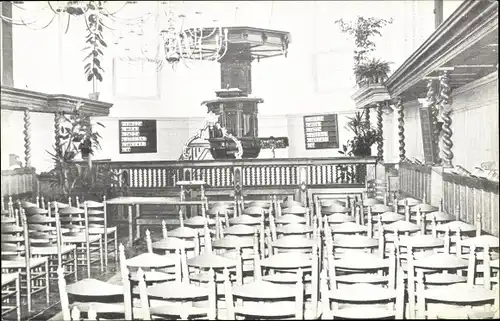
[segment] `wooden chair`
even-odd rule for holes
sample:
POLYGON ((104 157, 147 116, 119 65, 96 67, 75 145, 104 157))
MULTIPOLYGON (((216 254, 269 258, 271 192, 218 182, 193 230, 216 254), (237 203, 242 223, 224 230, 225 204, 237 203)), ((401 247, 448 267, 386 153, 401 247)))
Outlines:
POLYGON ((227 314, 225 319, 236 320, 236 317, 255 318, 284 318, 286 317, 301 320, 304 318, 303 277, 301 269, 297 274, 295 287, 285 284, 278 284, 260 280, 240 286, 232 287, 227 269, 226 268, 223 273, 225 285, 225 294, 227 314))
POLYGON ((262 280, 268 282, 279 284, 291 285, 296 285, 297 279, 296 275, 300 270, 303 275, 304 290, 305 316, 306 319, 314 319, 319 317, 321 309, 319 303, 319 272, 320 264, 319 247, 315 243, 311 249, 311 253, 305 256, 298 252, 294 253, 292 252, 277 254, 263 260, 264 264, 262 266, 260 258, 256 258, 254 272, 254 281, 262 280), (276 265, 276 261, 280 259, 283 261, 281 266, 276 265), (263 266, 267 272, 263 275, 262 270, 263 266))
POLYGON ((422 319, 494 319, 496 313, 498 316, 499 295, 499 291, 498 287, 492 290, 486 289, 481 286, 476 286, 465 283, 459 283, 427 289, 425 288, 423 271, 419 271, 417 278, 417 295, 418 299, 417 308, 417 318, 422 319), (434 304, 434 308, 430 307, 430 303, 434 304))
POLYGON ((57 205, 54 208, 54 213, 58 213, 61 222, 62 236, 63 244, 75 244, 77 251, 77 260, 78 266, 84 266, 87 270, 87 277, 90 278, 91 274, 91 267, 93 263, 99 262, 101 271, 104 271, 103 246, 103 242, 101 235, 90 234, 88 215, 88 211, 75 207, 68 206, 59 209, 57 205))
POLYGON ((139 269, 137 273, 139 281, 139 288, 143 320, 149 320, 159 318, 164 319, 167 317, 173 317, 182 319, 206 317, 210 320, 215 320, 217 316, 217 309, 215 285, 215 277, 213 269, 208 271, 209 276, 208 287, 198 287, 190 284, 184 281, 179 281, 160 283, 147 287, 142 269, 139 269), (199 306, 200 301, 208 301, 204 308, 199 306))
MULTIPOLYGON (((52 279, 57 280, 57 268, 62 265, 67 276, 74 276, 75 280, 78 280, 77 271, 77 255, 76 246, 72 244, 63 244, 60 222, 58 212, 54 217, 44 216, 40 214, 36 214, 28 217, 28 229, 32 229, 34 232, 30 233, 30 237, 32 245, 31 254, 35 257, 47 257, 49 264, 49 275, 52 279), (53 229, 55 224, 55 232, 53 229)), ((34 209, 47 212, 47 210, 32 207, 26 210, 34 209)))
MULTIPOLYGON (((221 272, 225 267, 234 271, 236 276, 236 282, 241 285, 243 281, 243 273, 241 252, 241 248, 237 247, 233 254, 234 258, 230 258, 213 253, 212 244, 210 233, 205 232, 204 236, 206 245, 202 255, 187 259, 186 265, 188 270, 189 280, 200 285, 207 284, 209 279, 208 270, 213 269, 215 273, 216 277, 215 281, 220 284, 222 283, 221 272)), ((209 226, 204 226, 207 231, 209 226)))
POLYGON ((92 201, 85 201, 82 203, 77 203, 77 207, 83 208, 86 212, 85 214, 88 218, 88 226, 90 235, 100 235, 104 241, 104 265, 108 267, 108 257, 110 249, 110 245, 111 243, 114 254, 115 263, 118 259, 118 247, 117 226, 109 226, 108 216, 107 213, 106 198, 104 197, 103 203, 92 201))
POLYGON ((2 273, 18 273, 20 278, 20 283, 22 296, 26 295, 28 312, 32 312, 33 295, 45 290, 46 299, 46 303, 49 304, 50 289, 49 276, 49 269, 47 257, 33 258, 31 254, 31 247, 26 218, 24 211, 21 214, 21 222, 22 226, 9 225, 1 227, 1 234, 2 258, 1 265, 2 273))
POLYGON ((1 303, 2 311, 2 319, 6 318, 12 311, 16 311, 16 320, 19 321, 21 320, 21 308, 20 310, 21 302, 21 294, 19 274, 17 273, 10 273, 6 274, 2 273, 1 277, 2 291, 2 305, 1 303))
POLYGON ((358 319, 373 319, 388 318, 403 319, 404 309, 404 289, 403 276, 397 273, 397 280, 395 288, 385 288, 378 285, 367 283, 363 283, 347 284, 340 288, 336 289, 330 289, 328 285, 327 276, 327 271, 324 269, 321 273, 321 296, 323 319, 341 318, 358 319))
POLYGON ((458 283, 473 282, 474 278, 464 277, 460 271, 467 270, 467 275, 472 276, 474 275, 475 260, 472 256, 469 260, 464 259, 453 254, 445 253, 441 253, 426 255, 418 259, 414 258, 413 248, 410 244, 408 248, 407 260, 408 258, 408 297, 409 317, 414 318, 417 307, 415 301, 416 290, 415 289, 417 276, 420 271, 426 274, 425 281, 427 287, 439 287, 445 285, 458 283))
MULTIPOLYGON (((199 249, 200 243, 198 237, 198 233, 193 233, 194 238, 182 238, 170 236, 168 231, 166 225, 165 221, 162 221, 162 239, 151 244, 152 250, 162 252, 159 254, 174 253, 179 249, 183 248, 186 254, 191 253, 193 257, 199 254, 199 249)), ((148 244, 147 249, 151 248, 148 244)), ((146 242, 148 239, 146 236, 146 242)))
POLYGON ((126 284, 127 279, 124 279, 124 285, 115 285, 95 279, 86 278, 68 285, 66 283, 63 268, 58 268, 58 284, 63 320, 80 320, 80 313, 86 313, 89 320, 97 320, 97 317, 107 319, 116 319, 125 317, 125 320, 132 320, 132 303, 129 290, 130 286, 126 284), (76 316, 74 311, 77 311, 76 316))
MULTIPOLYGON (((145 279, 149 285, 160 282, 163 282, 175 280, 179 280, 182 278, 181 263, 181 249, 175 254, 160 255, 158 254, 152 253, 151 243, 149 241, 147 253, 143 253, 131 258, 126 258, 123 244, 120 244, 119 248, 120 264, 120 268, 123 269, 127 268, 130 272, 130 280, 134 286, 139 280, 137 274, 138 268, 142 269, 145 276, 145 279), (162 269, 167 269, 167 272, 166 272, 162 269)), ((147 230, 145 235, 149 235, 149 230, 147 230)))
POLYGON ((395 253, 391 253, 387 259, 383 259, 379 255, 363 252, 349 252, 337 259, 329 252, 326 258, 326 266, 331 289, 337 289, 342 287, 347 284, 366 283, 380 285, 392 289, 396 289, 396 272, 397 262, 395 253))

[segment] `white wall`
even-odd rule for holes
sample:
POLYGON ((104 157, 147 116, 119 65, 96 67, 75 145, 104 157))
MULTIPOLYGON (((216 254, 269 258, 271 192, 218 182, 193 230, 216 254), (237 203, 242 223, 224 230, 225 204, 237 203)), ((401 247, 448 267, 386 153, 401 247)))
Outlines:
MULTIPOLYGON (((353 40, 341 33, 334 21, 338 19, 353 20, 359 15, 367 17, 394 18, 394 23, 382 30, 383 38, 374 39, 378 45, 376 55, 393 62, 394 70, 428 37, 434 28, 433 1, 406 0, 393 2, 381 1, 264 1, 184 2, 190 11, 199 10, 228 26, 246 25, 288 31, 292 38, 288 57, 277 57, 252 63, 252 83, 254 96, 263 98, 265 102, 259 105, 259 136, 288 136, 292 144, 288 151, 278 150, 276 156, 305 157, 336 156, 332 150, 305 151, 302 118, 303 114, 328 113, 342 113, 354 110, 354 103, 350 97, 354 90, 352 72, 353 40)), ((218 62, 199 62, 191 69, 181 66, 174 70, 168 66, 157 72, 149 67, 116 62, 115 58, 124 55, 123 48, 112 46, 111 38, 107 38, 109 47, 105 50, 104 81, 99 84, 100 99, 114 104, 104 132, 103 157, 133 160, 142 156, 116 154, 118 129, 117 118, 153 118, 158 120, 159 142, 165 144, 154 159, 172 159, 178 157, 182 143, 200 127, 207 109, 199 103, 215 96, 214 91, 220 87, 220 74, 218 62), (129 89, 123 83, 125 77, 133 77, 135 85, 129 89)), ((50 93, 63 93, 85 97, 93 90, 83 74, 84 21, 72 18, 68 32, 64 33, 67 21, 60 19, 43 30, 34 30, 21 26, 14 26, 14 83, 16 87, 50 93)), ((47 169, 48 163, 45 150, 50 148, 53 140, 51 115, 32 115, 32 163, 41 170, 47 169)), ((23 158, 22 115, 2 110, 2 168, 8 161, 8 153, 15 153, 23 158)), ((462 1, 447 1, 445 3, 445 15, 462 1)), ((348 138, 339 119, 341 145, 348 138)), ((24 2, 38 8, 46 2, 24 2)), ((270 156, 270 151, 263 151, 262 157, 270 156)), ((387 151, 394 147, 386 142, 387 151)), ((19 16, 19 11, 14 10, 14 17, 19 16)), ((385 130, 386 135, 391 135, 389 130, 385 130)))
MULTIPOLYGON (((498 123, 498 73, 496 72, 454 90, 451 96, 453 110, 451 114, 452 122, 451 128, 453 132, 452 138, 453 146, 452 151, 454 155, 453 164, 461 166, 471 171, 482 162, 489 161, 498 161, 499 156, 498 123)), ((406 157, 424 160, 419 109, 419 102, 405 103, 405 141, 406 157)), ((390 150, 386 149, 386 160, 398 161, 397 113, 393 113, 392 124, 385 120, 383 129, 392 128, 393 134, 392 152, 388 155, 390 150)), ((391 139, 389 133, 385 133, 385 139, 391 139)))

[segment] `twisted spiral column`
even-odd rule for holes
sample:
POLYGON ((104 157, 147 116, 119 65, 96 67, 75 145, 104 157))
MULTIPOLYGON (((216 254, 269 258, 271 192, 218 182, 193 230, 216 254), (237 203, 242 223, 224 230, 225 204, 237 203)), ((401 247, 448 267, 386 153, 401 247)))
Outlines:
MULTIPOLYGON (((437 148, 436 150, 440 149, 439 148, 439 134, 440 132, 438 126, 438 118, 439 106, 437 105, 437 101, 436 92, 434 86, 434 80, 430 79, 427 84, 427 90, 428 88, 426 99, 428 103, 428 106, 430 110, 432 118, 433 138, 433 142, 437 148)), ((439 155, 436 155, 435 161, 439 164, 439 155)))
MULTIPOLYGON (((380 102, 377 107, 377 124, 379 135, 379 139, 377 147, 377 155, 379 160, 383 160, 383 151, 384 153, 383 146, 383 104, 384 103, 380 102)), ((388 102, 383 102, 386 103, 388 102)))
POLYGON ((60 131, 61 115, 59 112, 55 112, 54 115, 54 128, 55 146, 55 150, 57 155, 61 155, 62 152, 61 147, 60 131))
POLYGON ((440 84, 441 88, 440 95, 441 100, 440 105, 443 111, 442 113, 443 125, 442 130, 443 134, 442 139, 442 152, 443 156, 442 162, 444 166, 449 167, 453 167, 452 162, 454 155, 452 151, 453 143, 451 139, 453 134, 451 128, 452 120, 450 116, 451 112, 451 97, 450 99, 451 88, 449 84, 449 71, 444 71, 440 78, 440 84))
POLYGON ((371 109, 367 108, 365 110, 365 120, 369 125, 370 123, 370 110, 371 109))
POLYGON ((398 97, 396 103, 396 107, 398 115, 398 126, 399 148, 399 152, 400 162, 402 162, 406 159, 405 154, 406 154, 405 147, 405 137, 404 133, 405 131, 404 124, 405 126, 404 115, 404 107, 403 102, 401 97, 398 97))
POLYGON ((24 143, 25 163, 25 167, 31 167, 31 124, 30 113, 29 109, 25 109, 24 112, 24 128, 23 132, 24 136, 24 143))

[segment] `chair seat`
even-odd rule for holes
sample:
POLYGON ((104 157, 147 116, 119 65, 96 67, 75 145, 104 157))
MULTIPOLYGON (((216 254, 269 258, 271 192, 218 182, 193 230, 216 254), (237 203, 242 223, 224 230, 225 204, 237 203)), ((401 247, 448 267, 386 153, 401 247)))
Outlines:
POLYGON ((197 317, 207 315, 208 310, 206 308, 202 308, 194 306, 178 305, 173 305, 175 304, 170 305, 166 304, 168 305, 154 306, 150 307, 150 315, 174 316, 178 316, 183 317, 181 316, 197 317))
POLYGON ((426 275, 425 283, 430 284, 442 284, 440 285, 449 284, 460 283, 465 282, 467 281, 467 277, 456 274, 448 273, 449 274, 437 273, 433 273, 435 274, 430 274, 426 275))
MULTIPOLYGON (((64 243, 84 243, 86 242, 85 237, 85 233, 81 234, 73 236, 63 236, 62 238, 64 243)), ((90 243, 98 241, 101 237, 101 235, 93 234, 95 235, 90 234, 92 235, 89 235, 89 241, 90 243)))
MULTIPOLYGON (((163 282, 175 280, 175 275, 161 272, 153 271, 145 271, 144 273, 144 277, 146 282, 163 282)), ((138 282, 137 272, 132 272, 130 278, 133 282, 134 281, 138 282)))
POLYGON ((1 278, 1 282, 2 286, 6 285, 13 282, 14 281, 18 278, 18 274, 16 273, 2 273, 1 278))
MULTIPOLYGON (((89 233, 92 234, 104 234, 104 227, 89 227, 89 233)), ((114 233, 116 232, 117 228, 116 226, 110 226, 112 227, 107 227, 107 234, 114 233)))
MULTIPOLYGON (((32 247, 31 252, 31 254, 36 255, 56 255, 58 254, 58 250, 57 246, 51 246, 45 247, 41 246, 43 247, 32 247)), ((72 244, 70 245, 63 245, 61 248, 61 252, 62 254, 66 254, 74 250, 76 246, 72 244)))
POLYGON ((351 273, 349 274, 341 275, 337 275, 335 278, 336 281, 342 283, 354 284, 355 283, 369 283, 371 284, 386 283, 388 282, 388 278, 386 276, 382 276, 378 274, 368 273, 351 273))
MULTIPOLYGON (((20 257, 10 260, 3 260, 1 261, 2 269, 9 268, 26 268, 26 261, 24 257, 20 257)), ((40 257, 42 258, 30 258, 30 267, 32 268, 40 266, 46 263, 48 258, 44 257, 40 257)))
MULTIPOLYGON (((200 272, 202 273, 198 273, 190 275, 189 278, 192 281, 203 283, 208 283, 210 279, 210 276, 208 272, 200 272)), ((223 283, 223 276, 221 272, 216 272, 215 275, 215 279, 217 283, 223 283)), ((230 273, 230 275, 231 281, 235 281, 236 277, 234 273, 230 273)))
MULTIPOLYGON (((452 306, 454 307, 446 306, 445 308, 441 307, 439 309, 436 307, 434 312, 428 314, 435 315, 437 319, 493 319, 495 311, 485 311, 481 308, 466 307, 452 306)), ((432 312, 432 307, 428 309, 432 312)))
POLYGON ((361 306, 351 306, 340 309, 336 311, 333 311, 334 317, 350 319, 378 319, 391 317, 395 315, 395 310, 390 310, 385 307, 373 307, 365 306, 359 305, 361 306))
MULTIPOLYGON (((262 280, 274 283, 287 284, 296 284, 297 282, 297 275, 294 273, 277 273, 273 274, 262 276, 262 280)), ((311 280, 311 275, 306 273, 305 278, 305 282, 310 282, 311 280)))
POLYGON ((295 302, 286 301, 284 302, 262 303, 245 301, 242 306, 235 305, 234 309, 235 315, 240 315, 256 317, 258 316, 263 317, 276 317, 295 316, 295 312, 296 308, 295 302))
POLYGON ((123 303, 113 303, 93 302, 77 302, 71 305, 71 309, 76 306, 79 310, 81 312, 88 312, 91 306, 93 310, 97 313, 115 313, 120 314, 125 313, 125 307, 123 303))

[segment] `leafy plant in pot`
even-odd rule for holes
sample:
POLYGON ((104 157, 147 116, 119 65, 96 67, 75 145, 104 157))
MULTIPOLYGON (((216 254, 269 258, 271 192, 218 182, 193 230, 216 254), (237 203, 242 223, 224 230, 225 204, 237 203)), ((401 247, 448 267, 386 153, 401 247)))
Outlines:
POLYGON ((86 51, 90 51, 84 59, 85 64, 84 69, 87 81, 92 81, 93 91, 89 96, 90 99, 98 100, 99 94, 97 87, 97 81, 102 82, 103 78, 102 74, 104 70, 101 65, 104 54, 103 49, 107 47, 106 43, 103 36, 103 23, 101 17, 97 12, 93 14, 90 14, 86 20, 88 35, 87 33, 86 40, 87 46, 82 50, 86 51))
POLYGON ((383 61, 379 59, 374 58, 366 62, 355 65, 353 69, 356 80, 357 85, 360 86, 374 84, 382 84, 387 79, 390 72, 390 66, 391 62, 383 61))
MULTIPOLYGON (((100 143, 101 135, 96 131, 92 127, 89 116, 82 113, 80 109, 81 103, 78 103, 73 113, 69 114, 62 114, 63 120, 60 125, 60 130, 57 134, 58 144, 54 145, 52 151, 47 151, 54 162, 54 168, 43 176, 48 179, 51 186, 60 189, 65 197, 71 195, 75 186, 83 184, 81 180, 92 179, 83 169, 81 165, 74 163, 79 153, 84 158, 94 154, 94 151, 101 149, 100 143)), ((103 127, 105 126, 97 121, 98 126, 103 127)))
POLYGON ((391 62, 387 62, 379 59, 374 58, 370 59, 369 57, 371 53, 375 52, 376 46, 373 37, 382 35, 380 30, 385 26, 393 22, 392 18, 388 20, 374 17, 366 17, 358 16, 356 21, 352 22, 347 22, 341 19, 334 22, 339 25, 341 32, 348 34, 353 37, 355 46, 353 59, 354 63, 353 69, 356 80, 356 84, 361 87, 365 85, 382 83, 387 78, 390 71, 390 66, 391 62))
POLYGON ((371 146, 381 140, 381 136, 379 131, 370 125, 370 122, 366 118, 366 110, 361 112, 356 112, 354 117, 348 117, 349 120, 346 125, 345 128, 354 133, 354 137, 345 144, 343 145, 342 150, 338 153, 348 156, 365 157, 371 155, 371 146))

